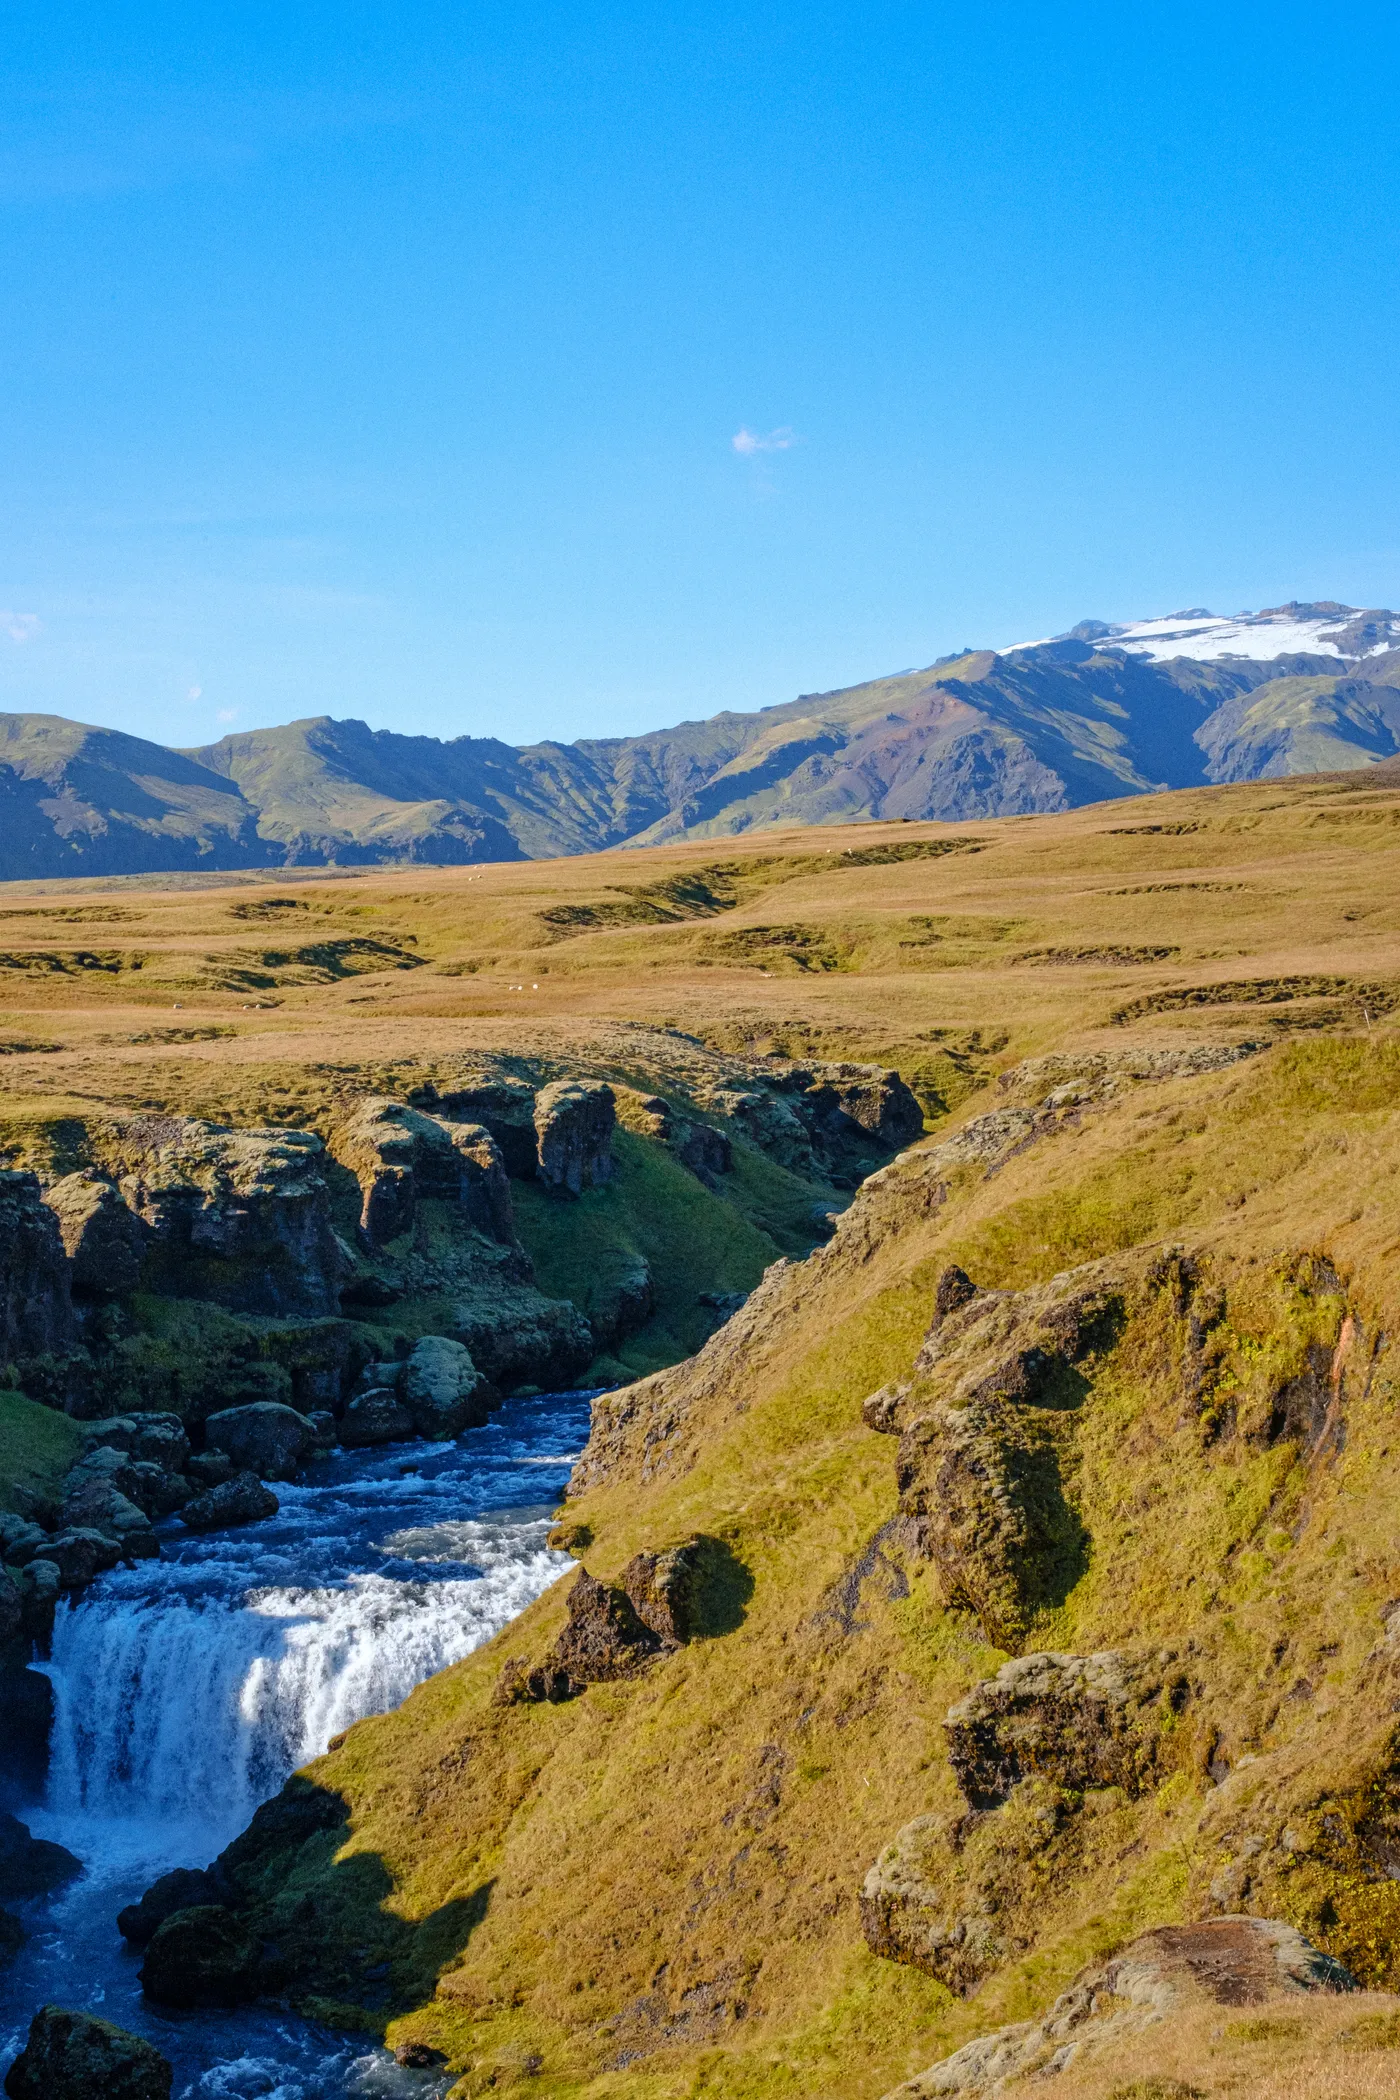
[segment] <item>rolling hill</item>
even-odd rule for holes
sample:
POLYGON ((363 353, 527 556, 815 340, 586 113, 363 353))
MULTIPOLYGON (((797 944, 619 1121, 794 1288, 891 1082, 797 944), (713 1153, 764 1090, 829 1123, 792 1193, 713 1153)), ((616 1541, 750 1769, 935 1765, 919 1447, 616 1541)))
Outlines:
POLYGON ((1400 752, 1400 616, 1325 602, 1224 619, 1198 611, 1116 628, 1092 619, 1055 640, 961 654, 926 667, 749 713, 726 712, 641 736, 515 747, 491 738, 432 739, 321 717, 231 736, 186 752, 54 716, 0 714, 0 879, 331 865, 465 865, 733 835, 777 825, 908 818, 952 820, 1053 812, 1129 793, 1371 765, 1400 752))

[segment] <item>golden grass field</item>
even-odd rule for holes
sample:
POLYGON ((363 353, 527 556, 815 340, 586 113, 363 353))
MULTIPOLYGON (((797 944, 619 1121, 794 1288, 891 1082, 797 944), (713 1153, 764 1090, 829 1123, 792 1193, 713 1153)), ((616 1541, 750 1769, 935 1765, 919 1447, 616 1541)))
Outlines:
POLYGON ((479 1048, 536 1052, 598 1044, 621 1022, 681 1030, 728 1047, 890 1060, 956 1098, 995 1069, 1052 1049, 1165 1041, 1247 1026, 1266 1035, 1381 1022, 1400 984, 1400 785, 1371 786, 1365 773, 1149 796, 1060 815, 962 825, 876 824, 768 833, 723 848, 691 845, 463 870, 181 878, 7 884, 0 891, 0 1038, 5 1092, 205 1106, 296 1120, 343 1062, 358 1068, 479 1048), (563 910, 640 910, 633 895, 719 865, 734 870, 732 908, 647 924, 558 925, 542 915, 563 910), (929 859, 850 865, 857 854, 953 847, 929 859))

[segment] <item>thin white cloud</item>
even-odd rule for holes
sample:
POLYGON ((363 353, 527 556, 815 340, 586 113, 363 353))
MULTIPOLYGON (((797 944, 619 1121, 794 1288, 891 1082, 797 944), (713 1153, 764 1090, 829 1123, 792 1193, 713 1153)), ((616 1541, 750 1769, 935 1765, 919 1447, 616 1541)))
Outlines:
POLYGON ((229 723, 235 721, 241 712, 240 708, 227 708, 216 711, 216 720, 221 723, 229 723))
POLYGON ((188 689, 187 698, 191 702, 199 700, 202 696, 202 686, 195 684, 188 689))
POLYGON ((32 639, 40 630, 41 624, 38 615, 0 608, 0 629, 14 644, 21 645, 32 639))
POLYGON ((731 440, 734 451, 742 456, 749 457, 760 453, 785 451, 794 447, 799 441, 795 432, 790 426, 780 426, 765 434, 752 431, 746 427, 742 427, 731 440))

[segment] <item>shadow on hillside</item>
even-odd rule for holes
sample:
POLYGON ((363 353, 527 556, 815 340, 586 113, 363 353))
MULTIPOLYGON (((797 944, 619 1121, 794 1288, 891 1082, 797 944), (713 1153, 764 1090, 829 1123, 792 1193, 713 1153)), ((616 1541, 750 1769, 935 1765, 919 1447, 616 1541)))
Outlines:
POLYGON ((755 1584, 751 1572, 724 1539, 702 1534, 695 1540, 695 1571, 687 1595, 690 1638, 715 1638, 735 1631, 743 1624, 755 1584))
MULTIPOLYGON (((389 1908, 398 1888, 386 1862, 378 1852, 358 1851, 343 1855, 350 1809, 340 1793, 295 1776, 214 1863, 217 1894, 260 1945, 254 1991, 261 1997, 289 1998, 311 2014, 334 2017, 336 2008, 361 2010, 375 2022, 403 2014, 431 2000, 439 1977, 459 1964, 476 1929, 487 1916, 495 1884, 488 1879, 415 1921, 389 1908)), ((199 1965, 198 1921, 216 1914, 190 1909, 168 1921, 178 1931, 182 1915, 190 1920, 192 1965, 199 1965)), ((180 1965, 180 1948, 170 1947, 164 1966, 180 1965)))

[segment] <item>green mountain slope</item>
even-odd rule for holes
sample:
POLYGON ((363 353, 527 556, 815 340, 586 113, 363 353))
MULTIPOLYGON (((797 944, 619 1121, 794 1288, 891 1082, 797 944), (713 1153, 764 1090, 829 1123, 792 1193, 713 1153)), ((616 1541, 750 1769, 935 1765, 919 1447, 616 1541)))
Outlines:
POLYGON ((1054 811, 1148 789, 1369 765, 1400 751, 1400 651, 1352 665, 1334 656, 1152 660, 1098 640, 1070 637, 1000 655, 988 650, 748 714, 730 712, 634 738, 514 747, 494 739, 406 736, 324 716, 233 736, 184 753, 52 716, 0 715, 0 878, 292 865, 459 864, 575 854, 621 845, 729 836, 768 826, 908 818, 960 819, 1054 811))

